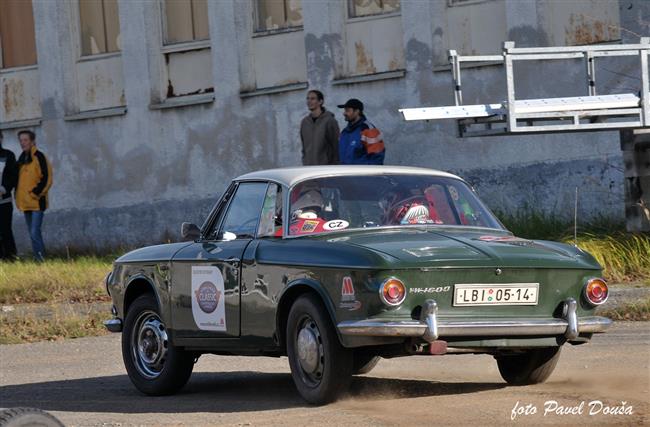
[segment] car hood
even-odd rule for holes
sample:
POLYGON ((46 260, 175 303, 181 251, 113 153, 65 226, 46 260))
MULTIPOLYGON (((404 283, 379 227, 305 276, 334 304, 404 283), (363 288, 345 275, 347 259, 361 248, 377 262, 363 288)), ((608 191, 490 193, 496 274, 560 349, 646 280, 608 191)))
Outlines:
POLYGON ((153 262, 168 261, 172 259, 173 255, 181 249, 191 244, 193 242, 180 242, 178 243, 164 244, 144 247, 129 252, 123 255, 116 260, 117 263, 136 262, 153 262))
POLYGON ((488 229, 446 228, 426 228, 408 229, 400 228, 352 233, 328 240, 333 241, 342 241, 348 244, 363 247, 389 255, 400 262, 402 266, 424 266, 441 267, 445 266, 472 267, 554 268, 600 269, 598 263, 588 254, 572 246, 555 242, 521 239, 506 231, 488 229))

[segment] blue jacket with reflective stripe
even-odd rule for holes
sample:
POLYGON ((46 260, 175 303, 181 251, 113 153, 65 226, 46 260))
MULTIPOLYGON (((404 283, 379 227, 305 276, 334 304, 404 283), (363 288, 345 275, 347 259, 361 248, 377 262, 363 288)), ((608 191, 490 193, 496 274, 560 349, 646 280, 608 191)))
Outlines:
POLYGON ((359 164, 382 165, 384 161, 385 152, 370 154, 366 152, 361 140, 361 131, 375 127, 363 114, 360 119, 354 123, 349 123, 341 132, 339 140, 339 158, 340 164, 359 164))

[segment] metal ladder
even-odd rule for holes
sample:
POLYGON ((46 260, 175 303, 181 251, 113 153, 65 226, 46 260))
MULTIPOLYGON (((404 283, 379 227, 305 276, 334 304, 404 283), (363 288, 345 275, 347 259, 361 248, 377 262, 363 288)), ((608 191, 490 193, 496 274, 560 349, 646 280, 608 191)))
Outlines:
POLYGON ((650 52, 650 37, 643 37, 638 44, 604 45, 561 47, 515 48, 515 43, 511 41, 504 42, 502 55, 472 56, 461 56, 454 50, 449 50, 455 106, 410 108, 399 109, 405 120, 429 120, 456 119, 460 137, 534 133, 609 130, 650 127, 650 88, 648 68, 648 56, 650 52), (531 99, 515 99, 515 78, 513 65, 515 61, 565 60, 567 59, 584 59, 587 81, 587 95, 578 97, 531 99), (492 104, 464 105, 461 80, 461 63, 504 63, 507 93, 505 102, 492 104), (621 56, 639 57, 641 73, 641 86, 638 94, 633 93, 606 95, 596 95, 596 58, 621 56))

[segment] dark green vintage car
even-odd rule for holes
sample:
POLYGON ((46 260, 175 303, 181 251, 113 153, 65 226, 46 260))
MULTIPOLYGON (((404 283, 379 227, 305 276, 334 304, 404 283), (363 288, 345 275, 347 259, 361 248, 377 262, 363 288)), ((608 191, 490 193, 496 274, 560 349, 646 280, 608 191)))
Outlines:
POLYGON ((107 279, 107 289, 112 298, 114 318, 104 323, 111 332, 122 332, 123 359, 131 381, 143 393, 157 395, 175 393, 188 381, 196 360, 201 354, 287 356, 297 389, 309 403, 329 403, 347 388, 352 375, 369 372, 382 357, 479 353, 493 354, 502 377, 510 384, 530 384, 545 381, 554 369, 563 344, 586 344, 594 333, 603 332, 612 322, 606 318, 594 316, 594 308, 607 300, 608 290, 597 261, 579 248, 560 243, 519 239, 506 230, 463 180, 451 174, 420 168, 364 166, 335 166, 277 169, 242 175, 229 185, 201 228, 184 222, 181 234, 188 242, 140 248, 117 259, 107 279))

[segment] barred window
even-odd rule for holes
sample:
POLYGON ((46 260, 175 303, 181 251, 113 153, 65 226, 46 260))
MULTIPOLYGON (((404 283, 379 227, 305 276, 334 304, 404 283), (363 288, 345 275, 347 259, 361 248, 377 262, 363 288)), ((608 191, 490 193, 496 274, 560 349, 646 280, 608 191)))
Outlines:
POLYGON ((117 0, 79 0, 79 4, 81 43, 81 54, 84 56, 120 51, 120 32, 117 0))
POLYGON ((400 0, 348 0, 349 10, 349 17, 360 17, 392 13, 400 11, 400 0))
POLYGON ((256 8, 256 32, 260 32, 297 27, 303 26, 302 7, 301 0, 256 0, 255 4, 256 8))
POLYGON ((7 68, 33 65, 37 63, 33 13, 31 0, 2 0, 0 3, 0 68, 7 68))
POLYGON ((164 6, 165 10, 165 44, 169 44, 202 40, 209 39, 209 30, 207 6, 207 0, 165 0, 164 6))

